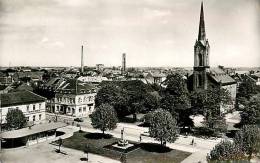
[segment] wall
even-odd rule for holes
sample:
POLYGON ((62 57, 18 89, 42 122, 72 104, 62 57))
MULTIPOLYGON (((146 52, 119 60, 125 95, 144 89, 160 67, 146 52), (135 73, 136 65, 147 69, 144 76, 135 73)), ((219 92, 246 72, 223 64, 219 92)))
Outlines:
POLYGON ((26 118, 27 116, 29 121, 33 121, 33 116, 35 116, 35 122, 38 123, 41 121, 45 120, 46 103, 44 102, 37 102, 39 103, 35 103, 19 105, 4 107, 0 108, 2 109, 2 124, 5 123, 6 123, 6 117, 8 110, 13 109, 18 109, 22 111, 26 118), (39 119, 39 115, 41 115, 41 119, 39 119), (35 106, 35 109, 33 109, 33 106, 35 106))

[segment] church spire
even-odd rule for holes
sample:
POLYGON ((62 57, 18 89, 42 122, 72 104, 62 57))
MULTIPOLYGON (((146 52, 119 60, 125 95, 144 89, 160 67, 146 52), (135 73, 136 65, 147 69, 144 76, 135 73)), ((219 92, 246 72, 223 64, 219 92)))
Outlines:
POLYGON ((201 6, 200 17, 199 29, 198 40, 205 40, 206 38, 205 26, 204 17, 203 6, 203 2, 201 2, 201 6))

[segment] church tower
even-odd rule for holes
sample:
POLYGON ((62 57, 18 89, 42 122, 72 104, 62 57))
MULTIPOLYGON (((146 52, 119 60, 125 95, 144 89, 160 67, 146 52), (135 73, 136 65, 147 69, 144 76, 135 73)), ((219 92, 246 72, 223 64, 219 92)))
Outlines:
POLYGON ((208 87, 208 79, 207 74, 209 71, 210 66, 209 65, 209 56, 210 48, 208 40, 206 38, 205 25, 204 18, 203 5, 203 1, 201 4, 200 18, 199 29, 198 38, 194 46, 194 58, 193 77, 193 90, 203 89, 207 89, 208 87))

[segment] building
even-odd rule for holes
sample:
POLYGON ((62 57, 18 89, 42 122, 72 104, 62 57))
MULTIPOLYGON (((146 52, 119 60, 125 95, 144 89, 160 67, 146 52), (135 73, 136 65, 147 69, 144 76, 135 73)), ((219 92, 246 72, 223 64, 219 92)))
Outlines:
POLYGON ((97 85, 101 83, 102 81, 106 81, 109 79, 107 77, 99 76, 80 76, 78 79, 78 80, 83 82, 90 83, 97 85))
MULTIPOLYGON (((199 28, 198 38, 195 43, 194 48, 194 61, 193 74, 189 77, 190 89, 194 91, 199 90, 204 90, 209 88, 218 87, 224 88, 228 90, 231 96, 233 103, 234 104, 235 104, 236 92, 236 85, 237 87, 236 81, 232 78, 225 72, 219 67, 217 68, 210 68, 209 60, 210 52, 210 47, 208 39, 206 37, 205 23, 204 19, 203 2, 201 5, 200 19, 199 28)), ((222 108, 222 110, 230 109, 234 106, 227 106, 227 108, 226 109, 222 108)))
POLYGON ((0 85, 8 85, 12 83, 13 83, 13 78, 10 76, 2 72, 0 72, 0 85))
POLYGON ((102 72, 104 69, 104 64, 96 64, 96 70, 102 72))
POLYGON ((144 77, 147 82, 147 83, 152 84, 160 84, 167 79, 166 78, 167 75, 163 73, 156 71, 152 72, 149 72, 144 75, 144 77))
POLYGON ((48 100, 47 110, 50 112, 57 114, 66 115, 74 117, 86 117, 94 111, 95 103, 96 89, 93 85, 74 79, 61 79, 62 81, 61 82, 57 81, 56 82, 60 84, 56 85, 55 92, 55 97, 52 99, 48 100))
POLYGON ((253 73, 255 74, 251 74, 251 76, 255 81, 256 85, 260 85, 260 73, 253 73))
POLYGON ((121 72, 123 75, 126 71, 126 55, 124 52, 122 55, 122 65, 121 72))
POLYGON ((45 120, 45 116, 46 108, 45 109, 46 102, 46 98, 45 98, 34 93, 29 91, 18 91, 20 92, 16 92, 1 94, 1 124, 5 124, 6 122, 6 116, 9 110, 17 109, 21 110, 27 119, 27 121, 32 121, 30 122, 38 123, 45 120))
POLYGON ((1 147, 6 148, 11 148, 23 146, 28 146, 42 142, 56 138, 56 137, 58 134, 57 129, 67 126, 65 125, 67 124, 59 122, 53 123, 54 122, 50 123, 45 123, 32 126, 29 127, 16 130, 13 130, 1 133, 1 147))

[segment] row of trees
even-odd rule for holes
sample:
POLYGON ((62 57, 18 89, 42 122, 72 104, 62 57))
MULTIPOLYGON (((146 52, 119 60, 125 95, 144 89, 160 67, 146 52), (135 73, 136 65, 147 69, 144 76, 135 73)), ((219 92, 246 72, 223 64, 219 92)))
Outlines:
POLYGON ((238 160, 245 159, 247 155, 247 157, 250 162, 251 159, 253 154, 257 154, 260 150, 260 129, 255 125, 246 125, 241 128, 241 130, 237 132, 233 142, 227 141, 223 141, 216 145, 213 150, 209 153, 208 159, 212 161, 217 160, 223 161, 228 160, 238 160))
MULTIPOLYGON (((134 119, 136 119, 136 114, 141 112, 146 113, 153 111, 159 108, 169 112, 176 120, 178 126, 183 127, 193 127, 193 122, 190 117, 191 115, 202 114, 205 116, 205 126, 214 133, 218 132, 222 132, 226 130, 225 120, 224 119, 220 112, 220 106, 229 104, 231 102, 229 93, 225 89, 215 88, 192 92, 190 93, 187 89, 187 84, 182 75, 178 74, 167 75, 167 78, 164 83, 167 87, 162 87, 158 85, 147 85, 140 81, 132 81, 112 82, 103 84, 96 97, 96 106, 98 107, 102 104, 107 103, 115 109, 119 118, 126 116, 128 114, 133 114, 134 119)), ((146 119, 147 119, 151 115, 147 114, 146 119)))
MULTIPOLYGON (((179 132, 176 121, 169 112, 162 109, 158 109, 150 113, 150 125, 149 130, 150 136, 155 138, 155 140, 160 141, 161 145, 166 145, 166 142, 174 142, 177 138, 179 132)), ((116 128, 117 126, 118 118, 117 120, 117 115, 113 107, 107 103, 103 104, 102 104, 98 107, 96 109, 90 116, 93 128, 98 129, 100 129, 103 133, 108 130, 112 130, 116 128)))

